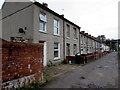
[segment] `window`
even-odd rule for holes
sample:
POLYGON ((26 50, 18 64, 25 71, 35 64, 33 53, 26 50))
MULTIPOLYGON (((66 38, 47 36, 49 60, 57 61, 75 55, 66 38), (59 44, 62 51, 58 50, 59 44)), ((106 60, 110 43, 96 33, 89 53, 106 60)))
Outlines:
POLYGON ((60 47, 59 43, 54 43, 54 59, 56 59, 60 58, 60 47))
POLYGON ((83 48, 81 46, 81 51, 83 51, 83 48))
POLYGON ((54 35, 59 35, 59 21, 55 19, 54 20, 54 35))
POLYGON ((95 46, 95 42, 93 40, 93 46, 95 46))
POLYGON ((66 56, 70 56, 70 44, 68 42, 66 45, 66 56))
POLYGON ((75 43, 73 46, 73 54, 74 56, 77 52, 77 45, 75 43))
POLYGON ((46 14, 41 12, 39 18, 40 22, 39 27, 39 31, 45 32, 46 30, 46 14))
POLYGON ((81 44, 83 44, 83 40, 81 40, 81 44))
POLYGON ((82 35, 81 36, 82 38, 82 35))
POLYGON ((70 37, 70 27, 67 23, 67 37, 70 37))
POLYGON ((45 21, 46 21, 46 14, 41 12, 40 15, 40 20, 45 21))
POLYGON ((74 29, 74 39, 77 39, 77 32, 76 28, 72 28, 74 29))

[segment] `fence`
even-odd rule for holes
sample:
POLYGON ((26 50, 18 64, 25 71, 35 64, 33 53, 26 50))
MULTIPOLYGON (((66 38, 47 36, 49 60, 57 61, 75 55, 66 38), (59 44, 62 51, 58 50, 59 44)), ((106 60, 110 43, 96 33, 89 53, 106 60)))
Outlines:
POLYGON ((65 63, 69 63, 70 60, 71 62, 79 64, 82 63, 82 64, 90 62, 93 60, 99 59, 99 58, 108 54, 109 53, 111 52, 103 51, 105 52, 99 53, 94 53, 83 55, 78 56, 80 57, 72 56, 67 56, 66 59, 65 63))

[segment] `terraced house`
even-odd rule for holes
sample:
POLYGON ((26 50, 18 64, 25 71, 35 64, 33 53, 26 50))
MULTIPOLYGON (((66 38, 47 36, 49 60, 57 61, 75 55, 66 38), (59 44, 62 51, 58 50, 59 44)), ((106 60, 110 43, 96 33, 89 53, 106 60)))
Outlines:
POLYGON ((92 36, 87 33, 86 33, 83 31, 81 31, 80 34, 80 40, 81 44, 80 42, 81 51, 80 49, 82 55, 83 54, 88 54, 98 52, 99 54, 100 50, 100 41, 96 39, 96 38, 92 36))
POLYGON ((78 52, 80 51, 80 44, 79 46, 80 40, 79 33, 80 31, 80 27, 67 19, 62 15, 60 15, 57 13, 48 8, 48 5, 45 3, 41 4, 38 2, 6 2, 3 4, 2 11, 2 21, 3 25, 2 34, 2 39, 9 41, 21 42, 25 42, 36 43, 44 44, 44 66, 45 66, 50 63, 54 63, 61 62, 66 56, 70 56, 74 55, 78 52))
POLYGON ((60 15, 52 10, 48 8, 48 4, 44 3, 42 4, 38 2, 5 2, 2 7, 2 39, 7 40, 5 41, 21 42, 25 42, 43 44, 44 46, 44 66, 48 65, 46 64, 62 62, 66 57, 67 56, 75 56, 75 54, 79 52, 82 54, 89 54, 97 52, 98 53, 106 51, 109 51, 109 48, 104 42, 99 40, 94 37, 83 31, 80 32, 81 27, 80 27, 72 22, 65 18, 64 19, 64 15, 60 15))

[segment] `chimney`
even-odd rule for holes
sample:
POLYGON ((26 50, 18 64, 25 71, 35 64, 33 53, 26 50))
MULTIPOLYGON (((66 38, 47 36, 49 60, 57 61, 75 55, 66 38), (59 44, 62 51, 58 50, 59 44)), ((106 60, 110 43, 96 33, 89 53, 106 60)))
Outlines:
POLYGON ((43 6, 48 7, 48 4, 43 2, 43 6))
POLYGON ((64 14, 60 15, 60 16, 64 17, 64 14))
POLYGON ((85 33, 85 31, 80 31, 83 33, 85 33))

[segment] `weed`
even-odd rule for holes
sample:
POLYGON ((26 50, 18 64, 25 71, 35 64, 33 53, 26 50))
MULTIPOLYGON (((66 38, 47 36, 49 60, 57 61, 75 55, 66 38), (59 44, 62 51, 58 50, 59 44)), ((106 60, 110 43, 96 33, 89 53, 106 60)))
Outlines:
POLYGON ((46 79, 45 80, 47 81, 43 82, 35 81, 33 85, 25 87, 15 89, 18 90, 27 90, 32 89, 39 88, 44 85, 46 85, 44 84, 50 81, 46 79))
POLYGON ((48 83, 49 82, 48 77, 45 77, 45 83, 48 83))
POLYGON ((55 64, 49 64, 47 65, 48 67, 57 66, 55 64))

